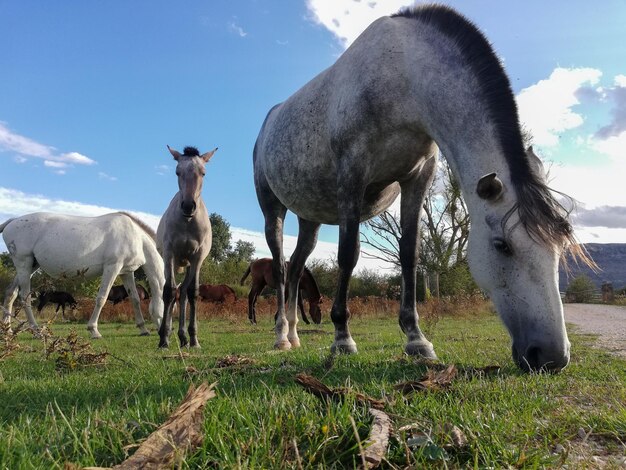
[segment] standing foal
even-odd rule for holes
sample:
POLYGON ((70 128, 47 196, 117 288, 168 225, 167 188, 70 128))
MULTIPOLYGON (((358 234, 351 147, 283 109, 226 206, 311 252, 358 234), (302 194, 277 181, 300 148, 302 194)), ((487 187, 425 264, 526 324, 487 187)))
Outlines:
POLYGON ((218 148, 201 155, 195 147, 185 147, 183 155, 168 146, 169 151, 177 162, 176 170, 179 190, 172 199, 159 224, 157 231, 157 246, 163 257, 165 268, 165 287, 163 291, 163 299, 165 306, 164 315, 159 331, 160 339, 159 348, 169 348, 169 336, 171 332, 172 310, 176 300, 176 286, 175 273, 180 268, 187 268, 185 277, 180 288, 180 311, 178 335, 181 347, 188 346, 188 341, 185 332, 185 319, 187 300, 190 306, 189 334, 191 347, 200 347, 197 337, 196 306, 199 284, 199 274, 202 263, 209 253, 212 241, 211 225, 206 208, 201 196, 202 183, 205 172, 205 166, 218 148))

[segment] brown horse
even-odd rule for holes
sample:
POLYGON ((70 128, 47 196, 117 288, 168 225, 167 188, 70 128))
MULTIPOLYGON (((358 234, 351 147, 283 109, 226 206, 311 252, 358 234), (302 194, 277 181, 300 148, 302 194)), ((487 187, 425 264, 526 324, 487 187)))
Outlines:
MULTIPOLYGON (((255 304, 258 297, 265 287, 276 288, 272 272, 272 258, 262 258, 251 262, 240 282, 242 286, 248 275, 252 274, 252 286, 248 297, 249 309, 249 319, 252 324, 256 324, 256 315, 255 304)), ((322 299, 318 286, 310 270, 305 267, 299 283, 299 290, 301 295, 298 295, 298 304, 303 320, 306 324, 310 323, 305 313, 302 299, 304 293, 309 303, 309 313, 314 323, 319 324, 322 316, 320 306, 322 299)), ((286 290, 286 297, 288 297, 288 291, 286 290)))
POLYGON ((229 299, 233 301, 238 300, 235 292, 232 288, 224 284, 217 285, 203 284, 199 285, 199 296, 201 300, 205 301, 220 302, 222 303, 229 299))
MULTIPOLYGON (((123 301, 129 297, 126 288, 122 285, 111 286, 107 300, 112 302, 115 305, 123 301)), ((140 301, 146 300, 150 298, 150 297, 147 291, 142 285, 136 284, 137 291, 140 301)))

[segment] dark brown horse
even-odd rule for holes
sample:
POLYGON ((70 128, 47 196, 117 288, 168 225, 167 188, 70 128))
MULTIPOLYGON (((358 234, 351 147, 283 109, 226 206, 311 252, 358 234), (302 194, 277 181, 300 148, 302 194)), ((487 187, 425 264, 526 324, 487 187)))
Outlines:
MULTIPOLYGON (((107 300, 111 301, 115 305, 119 303, 128 298, 128 293, 123 285, 118 285, 116 286, 112 286, 110 290, 108 295, 107 300)), ((139 296, 139 300, 141 301, 149 299, 150 297, 146 289, 140 284, 136 284, 137 291, 139 296)))
POLYGON ((199 285, 199 296, 201 300, 205 301, 220 302, 222 303, 228 300, 234 301, 238 299, 235 292, 230 286, 224 284, 216 285, 204 284, 199 285))
MULTIPOLYGON (((276 288, 272 272, 272 258, 262 258, 251 262, 240 282, 242 286, 248 275, 252 274, 252 286, 248 297, 249 309, 249 319, 252 324, 256 324, 256 315, 255 304, 258 297, 265 287, 276 288)), ((305 293, 309 304, 309 313, 314 323, 318 324, 321 323, 321 312, 320 305, 322 301, 321 295, 317 284, 310 270, 306 266, 300 279, 299 287, 298 304, 303 320, 306 324, 310 323, 305 313, 302 299, 305 293)), ((288 291, 286 291, 286 296, 288 299, 288 291)))

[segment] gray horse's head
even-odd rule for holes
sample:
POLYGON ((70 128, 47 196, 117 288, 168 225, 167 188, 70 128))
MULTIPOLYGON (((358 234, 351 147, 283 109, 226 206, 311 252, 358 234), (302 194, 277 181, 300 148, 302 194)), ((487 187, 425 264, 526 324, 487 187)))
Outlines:
MULTIPOLYGON (((489 295, 512 338, 512 355, 517 364, 524 370, 562 370, 570 361, 570 344, 565 327, 562 304, 558 287, 558 266, 560 258, 568 248, 577 251, 574 235, 563 208, 544 185, 543 168, 535 164, 534 175, 541 176, 533 181, 532 186, 515 188, 506 170, 500 176, 494 173, 483 176, 477 183, 475 194, 471 195, 480 211, 472 221, 472 228, 468 245, 468 259, 472 273, 477 282, 489 295)), ((528 158, 533 158, 530 148, 527 152, 528 158)), ((584 260, 584 253, 579 253, 584 260)))
POLYGON ((181 198, 180 209, 185 217, 190 218, 194 216, 197 206, 197 201, 201 194, 203 178, 205 174, 205 165, 217 150, 217 148, 201 155, 197 149, 193 147, 185 147, 183 154, 173 149, 168 146, 169 151, 177 162, 176 171, 181 198))

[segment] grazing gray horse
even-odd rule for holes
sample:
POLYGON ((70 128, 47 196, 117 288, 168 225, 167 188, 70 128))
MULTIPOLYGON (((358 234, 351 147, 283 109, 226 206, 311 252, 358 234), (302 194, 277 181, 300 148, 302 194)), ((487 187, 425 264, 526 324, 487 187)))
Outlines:
POLYGON ((169 336, 171 332, 172 310, 176 300, 175 272, 181 268, 188 268, 180 289, 180 308, 178 336, 182 347, 187 346, 188 342, 185 332, 185 319, 187 300, 190 307, 189 334, 191 347, 200 347, 197 337, 196 308, 196 299, 198 295, 200 266, 210 251, 212 240, 211 226, 206 207, 201 196, 203 178, 205 174, 205 166, 217 149, 200 155, 197 149, 187 146, 182 154, 168 146, 169 151, 177 162, 176 173, 178 180, 179 190, 173 198, 159 223, 157 231, 157 246, 163 257, 165 268, 165 287, 163 291, 163 299, 165 306, 163 319, 159 331, 160 339, 159 348, 169 347, 169 336))
POLYGON ((354 353, 358 351, 349 331, 347 301, 349 279, 359 257, 359 223, 381 213, 401 194, 401 256, 402 290, 399 323, 407 338, 406 353, 435 359, 435 351, 418 326, 415 290, 420 214, 425 195, 435 171, 438 148, 444 153, 462 189, 472 221, 468 253, 470 268, 478 284, 488 292, 512 338, 512 356, 520 368, 560 370, 568 364, 570 350, 557 283, 557 261, 565 248, 578 249, 565 210, 553 196, 534 158, 524 150, 515 100, 507 77, 488 41, 470 21, 443 5, 411 8, 373 22, 331 67, 322 72, 284 102, 270 109, 254 147, 254 180, 259 203, 265 217, 265 235, 274 260, 273 274, 277 284, 278 312, 275 348, 288 349, 301 345, 297 333, 296 296, 291 296, 285 313, 285 262, 282 245, 284 217, 288 208, 299 217, 299 238, 287 272, 288 292, 298 292, 298 282, 307 258, 315 246, 320 223, 339 225, 338 265, 341 271, 331 315, 336 331, 331 351, 354 353))

